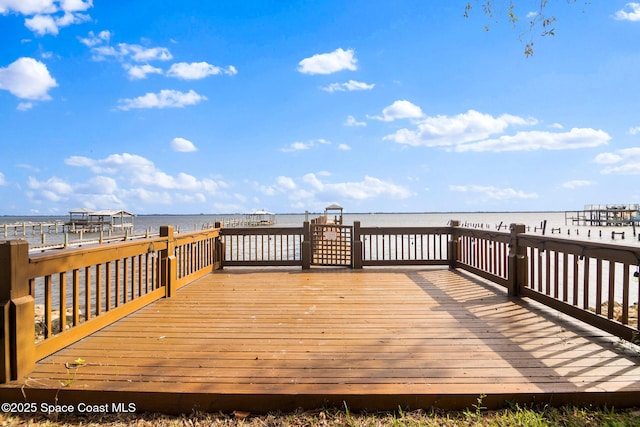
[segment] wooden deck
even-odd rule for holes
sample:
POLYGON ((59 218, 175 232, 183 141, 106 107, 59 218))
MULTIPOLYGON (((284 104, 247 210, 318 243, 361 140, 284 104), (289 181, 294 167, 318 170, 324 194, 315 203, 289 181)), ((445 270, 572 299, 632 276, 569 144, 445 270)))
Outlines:
POLYGON ((158 301, 39 362, 28 378, 0 386, 0 402, 92 403, 97 404, 134 403, 136 411, 189 412, 194 408, 207 411, 247 410, 253 412, 348 405, 352 411, 426 407, 457 408, 469 407, 484 393, 483 406, 500 407, 506 402, 631 406, 640 404, 640 360, 637 347, 629 348, 604 333, 583 325, 533 303, 507 297, 504 289, 461 273, 439 268, 350 269, 320 268, 305 271, 288 269, 227 269, 204 277, 181 289, 175 297, 158 301), (79 357, 85 361, 81 366, 73 365, 79 357))

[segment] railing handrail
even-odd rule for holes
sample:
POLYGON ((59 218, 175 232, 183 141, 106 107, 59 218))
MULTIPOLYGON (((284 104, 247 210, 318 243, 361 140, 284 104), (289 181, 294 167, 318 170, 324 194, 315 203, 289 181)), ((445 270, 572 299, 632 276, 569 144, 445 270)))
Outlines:
POLYGON ((30 253, 29 260, 29 273, 30 279, 37 277, 58 273, 59 267, 53 261, 60 260, 64 260, 64 264, 67 271, 87 266, 87 260, 94 260, 98 263, 102 263, 109 262, 127 255, 131 255, 146 252, 150 250, 155 251, 165 250, 167 247, 167 238, 156 237, 151 239, 112 243, 107 245, 94 246, 83 248, 76 248, 37 253, 30 253))
POLYGON ((624 262, 628 262, 634 264, 640 264, 640 247, 634 246, 628 246, 610 243, 597 243, 584 240, 570 239, 548 236, 538 236, 526 233, 519 235, 518 239, 520 246, 525 246, 536 247, 540 249, 555 250, 562 249, 560 250, 576 249, 568 252, 577 255, 598 255, 598 253, 605 256, 610 256, 615 254, 613 261, 624 262))

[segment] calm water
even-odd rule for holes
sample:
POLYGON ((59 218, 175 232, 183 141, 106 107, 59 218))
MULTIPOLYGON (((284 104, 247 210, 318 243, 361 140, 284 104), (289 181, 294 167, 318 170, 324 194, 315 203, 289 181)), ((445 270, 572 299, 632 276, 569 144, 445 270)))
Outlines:
MULTIPOLYGON (((346 213, 343 218, 345 224, 351 224, 355 221, 360 221, 362 226, 447 226, 451 220, 459 220, 462 226, 496 230, 501 223, 503 232, 509 228, 503 228, 512 223, 525 224, 530 232, 540 234, 542 222, 547 220, 546 235, 605 243, 613 243, 640 247, 640 243, 631 226, 619 227, 599 227, 572 225, 570 220, 566 220, 564 212, 460 212, 456 213, 360 213, 354 214, 346 213), (620 235, 624 231, 625 239, 620 235), (617 234, 612 239, 612 232, 617 234)), ((240 215, 141 215, 134 218, 134 234, 157 233, 161 225, 171 225, 179 232, 190 232, 199 230, 225 218, 240 218, 240 215)), ((68 220, 68 216, 19 217, 1 216, 0 221, 0 239, 9 239, 24 238, 20 235, 15 236, 11 229, 6 237, 1 224, 51 222, 68 220)), ((276 214, 277 226, 300 227, 306 218, 314 218, 320 214, 308 214, 276 214)), ((64 242, 64 234, 45 234, 45 238, 47 245, 64 242)), ((37 232, 24 237, 33 246, 42 245, 42 238, 37 232)), ((70 233, 69 241, 79 240, 79 235, 70 233)), ((85 233, 84 239, 97 237, 85 233)))

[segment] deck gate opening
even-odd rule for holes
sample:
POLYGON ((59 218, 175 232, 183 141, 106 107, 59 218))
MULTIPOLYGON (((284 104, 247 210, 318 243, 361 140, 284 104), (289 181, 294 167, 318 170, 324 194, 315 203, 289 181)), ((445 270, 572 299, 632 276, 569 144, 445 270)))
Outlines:
POLYGON ((311 239, 312 253, 311 264, 325 266, 352 266, 352 256, 351 252, 353 231, 353 227, 344 225, 334 224, 313 224, 311 227, 311 239))

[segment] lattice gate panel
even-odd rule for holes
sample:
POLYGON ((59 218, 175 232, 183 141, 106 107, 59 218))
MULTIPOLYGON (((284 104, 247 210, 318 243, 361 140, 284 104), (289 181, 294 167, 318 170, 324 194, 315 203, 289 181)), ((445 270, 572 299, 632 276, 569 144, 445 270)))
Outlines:
POLYGON ((351 248, 353 227, 349 226, 328 224, 317 224, 311 226, 312 254, 312 265, 341 266, 351 266, 351 248))

